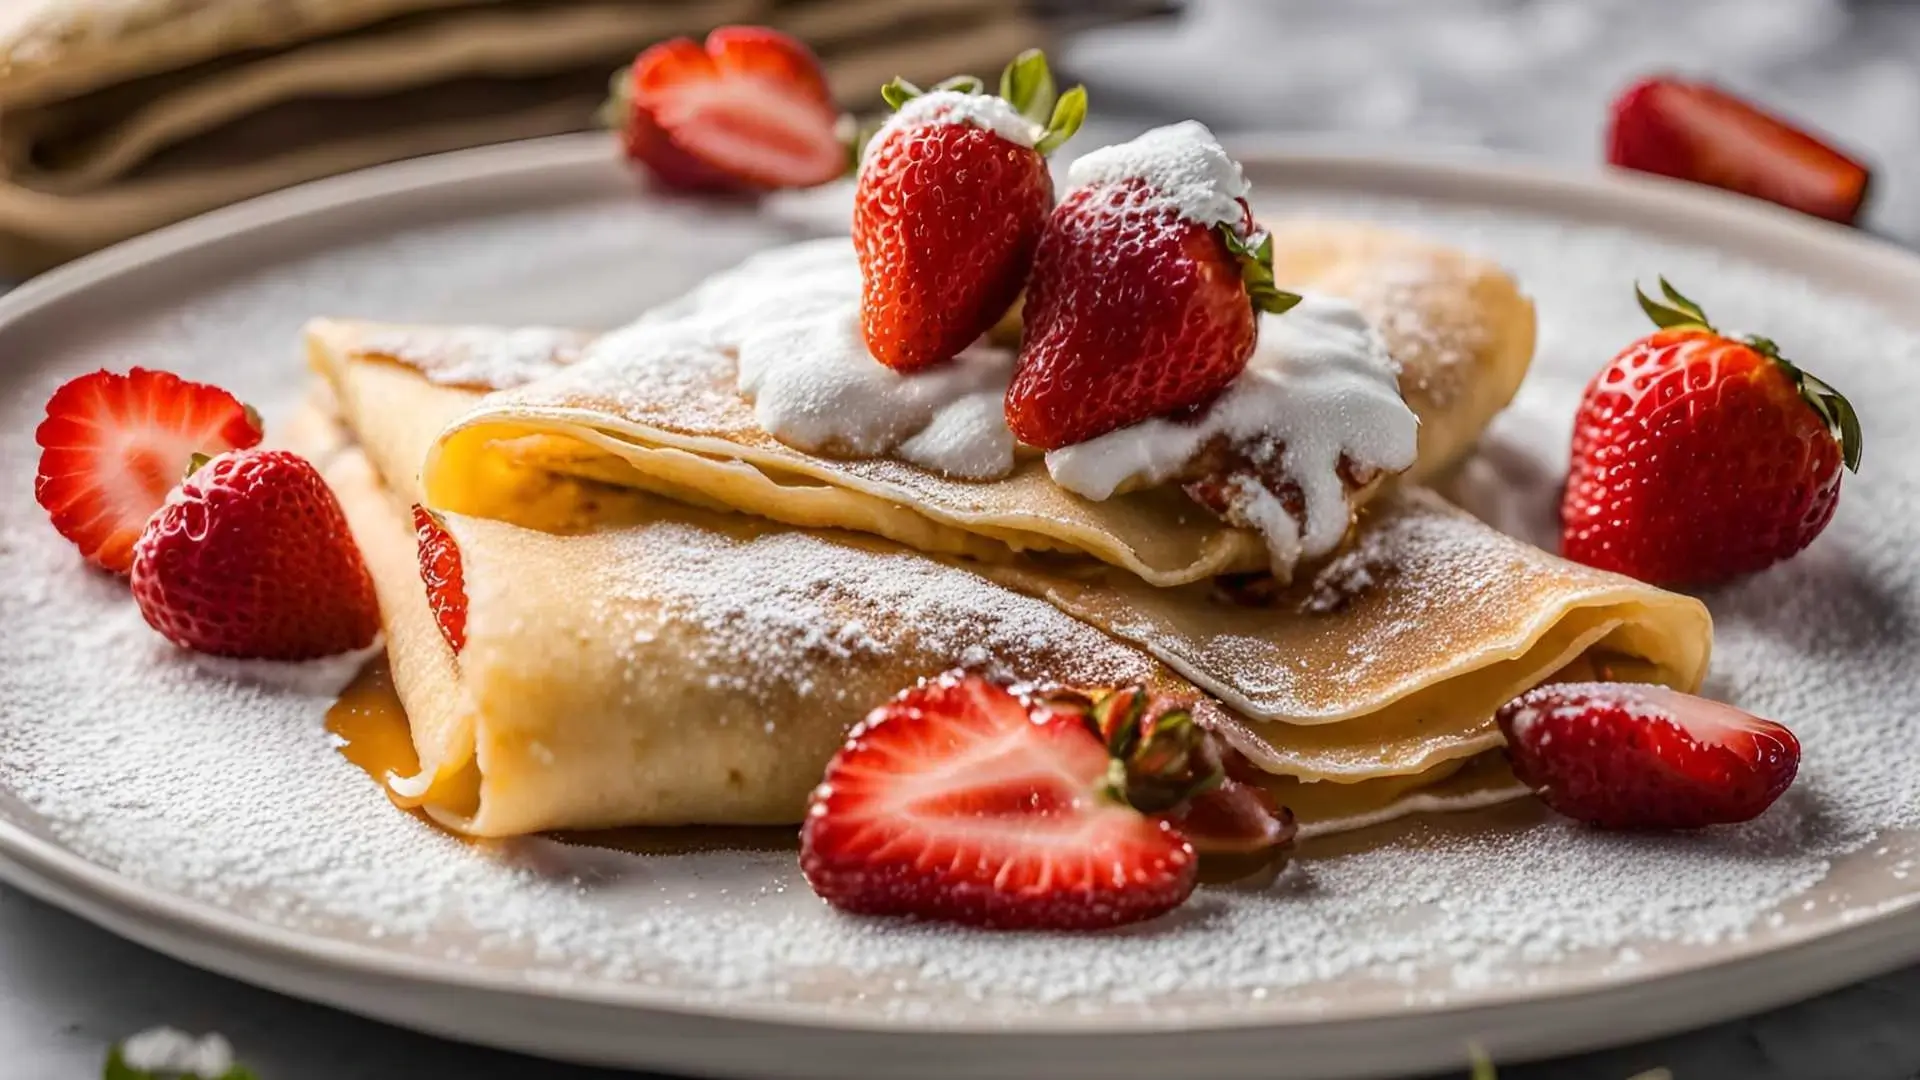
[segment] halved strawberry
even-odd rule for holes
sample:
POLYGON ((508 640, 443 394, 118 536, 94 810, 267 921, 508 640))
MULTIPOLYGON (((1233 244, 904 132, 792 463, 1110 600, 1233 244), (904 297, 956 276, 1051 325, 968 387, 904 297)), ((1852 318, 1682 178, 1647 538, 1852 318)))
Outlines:
POLYGON ((1613 103, 1607 160, 1614 165, 1720 187, 1842 223, 1854 222, 1870 188, 1869 167, 1781 118, 1712 85, 1656 76, 1630 87, 1613 103))
POLYGON ((1093 929, 1153 918, 1181 904, 1194 888, 1198 857, 1189 841, 1171 825, 1127 803, 1128 769, 1093 732, 1086 709, 1026 700, 978 676, 954 672, 920 683, 873 712, 851 734, 813 795, 802 833, 802 869, 816 892, 836 907, 856 913, 926 917, 997 928, 1093 929))
POLYGON ((1800 756, 1799 742, 1787 728, 1729 706, 1662 687, 1636 684, 1587 683, 1546 685, 1532 690, 1502 708, 1497 716, 1516 775, 1556 811, 1602 828, 1646 830, 1689 829, 1748 821, 1766 810, 1794 780, 1800 756))
POLYGON ((263 435, 259 416, 218 387, 187 381, 167 372, 135 368, 125 375, 100 370, 67 382, 56 391, 47 404, 47 415, 36 431, 36 442, 43 448, 35 483, 35 499, 49 511, 56 530, 75 543, 88 562, 117 573, 132 567, 134 542, 184 474, 195 454, 213 455, 256 445, 263 435))
POLYGON ((421 573, 431 610, 445 639, 456 654, 462 650, 466 642, 468 602, 464 587, 464 569, 458 545, 437 515, 417 503, 412 508, 421 573))
POLYGON ((845 173, 851 160, 838 128, 839 116, 817 59, 806 46, 788 35, 763 27, 739 26, 718 28, 701 44, 684 37, 652 45, 614 79, 605 119, 620 132, 627 156, 650 169, 666 187, 698 191, 764 190, 817 186, 845 173))

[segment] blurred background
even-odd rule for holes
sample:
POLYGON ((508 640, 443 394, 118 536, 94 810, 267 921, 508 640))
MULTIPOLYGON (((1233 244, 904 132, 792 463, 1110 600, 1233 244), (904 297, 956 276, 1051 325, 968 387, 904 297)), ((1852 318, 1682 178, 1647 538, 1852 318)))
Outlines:
MULTIPOLYGON (((1865 227, 1905 243, 1920 243, 1920 194, 1910 170, 1920 162, 1920 3, 1898 0, 1009 0, 0 0, 0 280, 14 280, 115 241, 264 191, 407 156, 591 127, 610 74, 651 41, 731 23, 765 23, 799 35, 820 53, 842 106, 875 108, 880 83, 897 73, 927 84, 957 70, 991 74, 1022 47, 1046 45, 1066 81, 1086 82, 1093 116, 1077 147, 1096 146, 1159 122, 1195 116, 1224 133, 1265 131, 1388 149, 1493 148, 1580 167, 1598 167, 1610 100, 1637 77, 1663 71, 1711 79, 1812 127, 1876 168, 1865 227)), ((389 1030, 192 971, 0 888, 0 1076, 94 1076, 105 1044, 157 1021, 225 1031, 269 1080, 402 1076, 602 1077, 389 1030)), ((1920 972, 1908 972, 1749 1021, 1575 1061, 1509 1070, 1505 1077, 1615 1080, 1657 1064, 1681 1077, 1909 1079, 1920 1075, 1920 972)))
POLYGON ((1920 240, 1920 197, 1897 168, 1920 151, 1920 11, 1904 0, 1137 0, 0 0, 0 266, 17 277, 155 226, 291 183, 412 155, 590 127, 610 74, 649 42, 726 23, 764 23, 799 35, 819 52, 844 107, 874 108, 879 84, 896 73, 926 84, 959 70, 992 74, 1020 47, 1046 43, 1067 75, 1090 85, 1095 127, 1080 147, 1152 122, 1195 116, 1224 133, 1251 130, 1325 136, 1373 145, 1491 146, 1579 164, 1598 162, 1608 101, 1636 77, 1661 70, 1710 78, 1832 136, 1841 147, 1881 165, 1868 227, 1908 241, 1920 240))

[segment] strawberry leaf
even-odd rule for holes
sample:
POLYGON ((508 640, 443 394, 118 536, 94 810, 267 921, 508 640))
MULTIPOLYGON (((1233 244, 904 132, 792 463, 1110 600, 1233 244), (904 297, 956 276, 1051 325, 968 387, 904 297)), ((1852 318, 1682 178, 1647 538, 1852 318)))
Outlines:
POLYGON ((1670 302, 1665 304, 1648 297, 1636 283, 1635 294, 1641 308, 1655 324, 1662 329, 1687 328, 1713 329, 1699 307, 1679 294, 1662 277, 1660 281, 1663 294, 1667 296, 1670 302))
POLYGON ((882 126, 880 121, 869 119, 864 120, 851 113, 843 113, 836 123, 836 135, 848 148, 849 173, 857 174, 866 151, 872 140, 882 126))
POLYGON ((932 88, 936 91, 951 91, 964 94, 975 95, 982 93, 985 88, 984 81, 976 76, 963 74, 948 77, 937 84, 932 88))
POLYGON ((1300 295, 1279 289, 1276 284, 1273 268, 1273 240, 1271 234, 1262 229, 1246 236, 1233 226, 1221 225, 1217 229, 1239 266, 1242 281, 1255 310, 1275 314, 1282 314, 1300 303, 1302 299, 1300 295))
POLYGON ((1080 129, 1086 117, 1088 105, 1087 93, 1083 86, 1075 86, 1060 96, 1055 104, 1044 135, 1035 143, 1035 149, 1043 155, 1049 154, 1070 139, 1080 129))
POLYGON ((1857 413, 1844 395, 1822 380, 1789 365, 1798 378, 1800 392, 1836 436, 1840 444, 1845 467, 1851 472, 1858 473, 1863 447, 1863 432, 1857 413))
POLYGON ((260 1080, 257 1074, 243 1065, 235 1064, 224 1073, 211 1077, 204 1077, 191 1073, 164 1071, 157 1072, 136 1068, 125 1061, 122 1048, 116 1045, 110 1051, 103 1069, 102 1080, 260 1080))
POLYGON ((1148 696, 1143 687, 1131 686, 1111 692, 1096 701, 1088 717, 1088 722, 1093 732, 1107 747, 1110 754, 1117 759, 1124 759, 1132 753, 1138 743, 1141 722, 1148 703, 1148 696))
POLYGON ((998 95, 1013 105, 1020 114, 1037 125, 1046 125, 1052 116, 1058 97, 1055 81, 1044 53, 1038 49, 1029 49, 1019 54, 1002 72, 998 95))
POLYGON ((607 97, 596 112, 596 119, 600 126, 617 132, 625 126, 631 105, 631 86, 632 66, 628 65, 617 70, 610 76, 607 97))
POLYGON ((1662 294, 1675 309, 1691 315, 1702 325, 1708 325, 1708 320, 1703 310, 1695 303, 1676 290, 1663 275, 1658 278, 1662 294))
POLYGON ((924 92, 916 85, 902 78, 896 77, 881 88, 881 95, 886 104, 896 111, 908 101, 921 96, 924 92))

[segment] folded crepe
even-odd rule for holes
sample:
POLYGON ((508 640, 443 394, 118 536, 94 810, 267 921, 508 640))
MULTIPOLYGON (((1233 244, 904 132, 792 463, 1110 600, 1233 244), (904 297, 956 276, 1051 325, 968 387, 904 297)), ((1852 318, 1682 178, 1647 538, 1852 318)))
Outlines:
MULTIPOLYGON (((1000 396, 1011 360, 981 345, 945 371, 903 379, 878 364, 827 377, 795 376, 778 389, 786 409, 817 412, 823 429, 867 395, 888 395, 882 447, 803 449, 768 433, 767 408, 783 361, 821 332, 858 342, 859 273, 850 243, 825 239, 763 254, 592 345, 566 371, 490 399, 450 430, 429 462, 424 487, 435 505, 469 511, 489 494, 476 479, 506 465, 565 472, 734 508, 790 524, 869 531, 930 552, 1003 562, 1022 551, 1071 553, 1114 565, 1156 586, 1175 586, 1270 565, 1269 545, 1256 531, 1226 524, 1168 484, 1092 502, 1056 484, 1038 457, 1017 455, 1002 425, 1010 473, 970 480, 917 462, 923 442, 940 443, 944 424, 1000 424, 1000 396), (761 387, 755 403, 743 396, 743 371, 761 387), (923 385, 952 398, 949 404, 915 396, 923 385), (789 312, 808 322, 782 323, 789 312)), ((1414 481, 1442 470, 1467 451, 1492 415, 1511 399, 1530 361, 1534 342, 1534 310, 1509 276, 1488 262, 1402 234, 1361 225, 1293 221, 1273 228, 1276 274, 1283 286, 1347 299, 1368 316, 1399 366, 1402 393, 1421 423, 1414 481)), ((1381 490, 1377 481, 1355 493, 1357 502, 1381 490)), ((404 345, 404 327, 382 332, 404 345)))
MULTIPOLYGON (((452 513, 440 514, 460 550, 469 605, 466 644, 456 656, 437 628, 420 575, 409 505, 420 497, 412 475, 438 430, 480 398, 479 390, 431 382, 425 371, 470 383, 479 377, 470 359, 486 331, 450 330, 444 348, 412 353, 419 367, 337 348, 338 334, 314 336, 312 356, 330 385, 328 412, 345 419, 349 446, 337 447, 333 420, 311 410, 290 427, 297 447, 322 462, 371 568, 381 604, 393 681, 407 715, 419 771, 387 778, 391 796, 459 832, 483 836, 632 825, 792 823, 850 724, 916 678, 960 665, 1021 679, 1095 688, 1138 681, 1162 693, 1197 695, 1191 684, 1144 652, 1034 598, 953 565, 872 537, 804 531, 560 475, 502 474, 499 495, 554 532, 452 513)), ((1443 762, 1423 773, 1341 785, 1306 785, 1278 776, 1271 783, 1311 835, 1349 828, 1416 810, 1475 806, 1521 793, 1495 754, 1443 762)), ((564 334, 522 330, 513 353, 534 372, 576 346, 564 334)), ((510 366, 494 364, 490 376, 511 381, 510 366)), ((1220 722, 1220 710, 1202 701, 1202 715, 1220 722)))
POLYGON ((219 205, 302 181, 409 156, 591 127, 609 75, 652 42, 729 23, 763 23, 792 32, 820 51, 835 94, 848 106, 867 105, 895 74, 930 81, 963 70, 991 71, 1042 36, 1016 0, 855 0, 830 5, 789 0, 165 0, 11 0, 0 6, 0 265, 25 272, 219 205))
POLYGON ((1519 792, 1499 761, 1493 710, 1527 688, 1556 679, 1607 677, 1697 688, 1707 662, 1711 623, 1699 602, 1558 560, 1486 527, 1421 490, 1388 493, 1363 515, 1354 545, 1338 559, 1256 605, 1229 599, 1207 584, 1158 589, 1118 569, 1068 574, 1043 563, 958 564, 858 535, 789 530, 761 515, 732 514, 517 460, 510 447, 466 460, 465 509, 444 513, 466 560, 471 606, 468 649, 456 658, 440 638, 426 609, 405 515, 406 503, 427 497, 418 473, 444 427, 471 411, 586 362, 589 336, 564 330, 406 327, 320 320, 308 328, 309 355, 386 484, 339 482, 381 594, 397 681, 424 770, 396 787, 458 828, 493 833, 568 826, 796 820, 806 788, 859 712, 920 675, 988 658, 1030 679, 1139 678, 1164 691, 1203 691, 1225 704, 1201 713, 1261 770, 1310 835, 1422 809, 1473 805, 1519 792), (804 606, 815 637, 754 622, 804 606), (731 598, 739 626, 690 614, 715 597, 731 598), (835 651, 849 637, 886 643, 872 654, 847 659, 835 651), (736 759, 757 763, 745 789, 732 779, 736 759), (822 708, 821 686, 847 689, 822 708), (771 698, 747 688, 779 685, 771 698))

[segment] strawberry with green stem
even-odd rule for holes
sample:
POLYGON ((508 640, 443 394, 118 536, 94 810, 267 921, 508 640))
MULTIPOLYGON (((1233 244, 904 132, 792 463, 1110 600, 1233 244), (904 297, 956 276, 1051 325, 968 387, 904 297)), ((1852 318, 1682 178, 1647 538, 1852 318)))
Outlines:
POLYGON ((1086 117, 1086 93, 1080 86, 1058 95, 1044 55, 1035 49, 1016 58, 1002 74, 999 96, 986 94, 980 81, 963 75, 925 92, 897 78, 882 93, 896 112, 865 147, 859 170, 852 232, 862 274, 861 328, 871 355, 897 372, 914 372, 947 363, 992 328, 1018 299, 1053 202, 1053 186, 1044 157, 1071 137, 1086 117))
POLYGON ((1851 404, 1835 388, 1783 357, 1774 341, 1760 337, 1733 338, 1714 328, 1701 308, 1661 279, 1662 301, 1635 291, 1642 308, 1660 329, 1619 353, 1588 385, 1576 417, 1568 482, 1562 502, 1562 551, 1569 559, 1662 585, 1707 585, 1759 571, 1804 549, 1830 523, 1838 503, 1842 470, 1858 471, 1862 444, 1861 422, 1851 404))
POLYGON ((1203 126, 1191 121, 1152 131, 1133 142, 1088 154, 1070 172, 1077 185, 1051 214, 1039 243, 1024 312, 1025 330, 1016 372, 1005 399, 1006 420, 1016 437, 1030 446, 1057 450, 1146 420, 1205 407, 1238 377, 1254 350, 1259 312, 1283 313, 1301 301, 1274 283, 1272 238, 1253 223, 1240 170, 1203 126))

